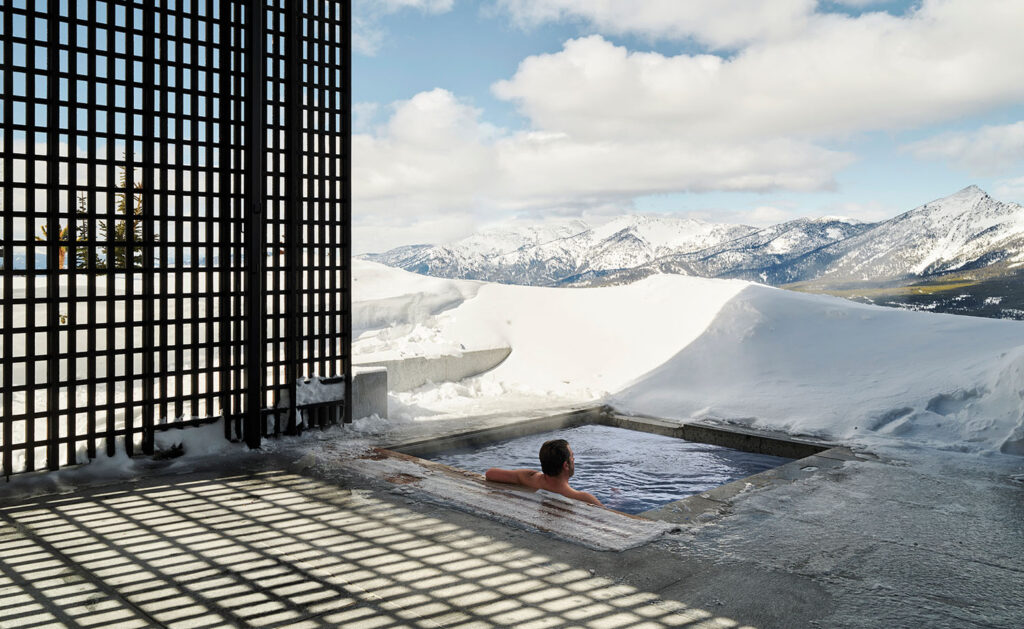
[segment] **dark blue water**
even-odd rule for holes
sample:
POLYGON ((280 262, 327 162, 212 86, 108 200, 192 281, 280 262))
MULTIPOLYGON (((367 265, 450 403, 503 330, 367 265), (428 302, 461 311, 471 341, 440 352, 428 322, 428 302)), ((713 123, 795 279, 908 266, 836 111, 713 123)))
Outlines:
POLYGON ((510 469, 527 468, 540 470, 538 451, 545 440, 566 439, 574 452, 576 469, 570 484, 574 488, 592 493, 606 506, 627 513, 639 513, 787 463, 793 459, 744 452, 717 446, 608 426, 588 425, 511 439, 473 448, 446 452, 429 458, 440 463, 480 473, 491 467, 510 469))

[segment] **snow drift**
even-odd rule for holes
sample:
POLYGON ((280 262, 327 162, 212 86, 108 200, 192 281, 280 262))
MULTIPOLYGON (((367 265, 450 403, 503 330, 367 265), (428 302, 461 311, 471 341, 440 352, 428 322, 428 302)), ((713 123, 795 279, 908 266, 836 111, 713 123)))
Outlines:
POLYGON ((418 419, 569 403, 606 402, 621 411, 682 420, 715 420, 865 444, 900 443, 966 451, 1024 453, 1024 322, 905 311, 864 305, 832 297, 800 294, 746 282, 659 275, 631 285, 591 289, 551 289, 422 277, 358 259, 354 263, 355 317, 363 325, 354 346, 355 356, 382 352, 403 355, 456 351, 507 344, 513 354, 495 370, 464 382, 425 387, 391 398, 398 417, 418 419))

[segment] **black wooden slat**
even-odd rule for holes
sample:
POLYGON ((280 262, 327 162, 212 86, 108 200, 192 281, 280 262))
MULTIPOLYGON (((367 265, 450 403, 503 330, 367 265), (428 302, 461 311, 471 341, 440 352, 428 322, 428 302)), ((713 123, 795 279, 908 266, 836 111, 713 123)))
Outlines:
POLYGON ((351 1, 347 0, 342 4, 342 21, 339 31, 350 35, 344 42, 339 42, 343 52, 341 64, 343 99, 340 110, 344 125, 342 140, 343 144, 342 159, 344 166, 342 174, 342 192, 343 214, 341 220, 341 259, 339 263, 342 270, 342 299, 341 308, 342 326, 340 337, 345 385, 344 422, 351 422, 353 405, 352 394, 352 354, 351 350, 352 332, 351 254, 352 250, 351 227, 352 194, 351 187, 351 120, 352 108, 351 85, 351 1))
MULTIPOLYGON (((26 19, 26 77, 25 94, 26 136, 24 157, 25 161, 25 209, 27 221, 26 247, 27 251, 26 318, 25 336, 26 357, 36 357, 35 335, 38 329, 35 315, 37 270, 36 266, 37 248, 35 238, 38 234, 36 225, 39 212, 35 202, 35 186, 36 161, 35 157, 36 105, 33 93, 35 88, 35 48, 34 29, 35 21, 30 14, 26 19)), ((35 402, 36 380, 33 361, 27 361, 24 367, 27 390, 25 397, 25 460, 27 469, 35 470, 36 420, 35 402)))
MULTIPOLYGON (((85 165, 89 161, 86 156, 80 161, 76 148, 79 138, 78 117, 69 117, 67 133, 69 171, 77 174, 68 180, 69 190, 61 192, 66 200, 67 216, 61 218, 68 226, 66 247, 68 292, 66 300, 61 300, 61 306, 65 308, 66 320, 60 327, 67 340, 67 347, 60 350, 67 362, 66 376, 61 385, 68 404, 63 423, 67 434, 65 464, 74 464, 77 459, 77 381, 78 377, 77 362, 74 358, 75 336, 79 321, 78 316, 77 235, 82 227, 76 214, 78 206, 79 182, 77 175, 79 164, 85 165)), ((63 105, 78 100, 78 83, 68 81, 68 97, 65 102, 60 96, 59 54, 67 50, 70 74, 78 72, 78 50, 89 51, 88 43, 79 41, 77 29, 68 28, 68 42, 66 47, 62 44, 58 47, 52 37, 49 43, 57 52, 57 62, 48 66, 48 86, 51 91, 51 102, 63 105)), ((90 80, 86 85, 86 101, 92 102, 89 90, 93 88, 90 80)), ((49 24, 56 24, 61 22, 58 9, 56 17, 49 17, 49 24)), ((86 73, 91 76, 89 56, 86 52, 86 73)), ((93 36, 94 29, 90 28, 86 36, 87 40, 93 36)), ((55 122, 53 128, 60 126, 55 122)), ((58 391, 58 399, 62 394, 58 391)))
MULTIPOLYGON (((290 176, 286 179, 285 226, 285 276, 294 280, 285 284, 285 376, 289 402, 288 415, 289 421, 288 432, 293 433, 300 431, 296 405, 297 383, 301 366, 300 361, 301 348, 299 336, 300 316, 300 287, 296 285, 303 266, 300 240, 303 205, 303 183, 305 179, 303 164, 303 141, 306 136, 302 122, 303 104, 301 99, 287 98, 285 105, 285 167, 290 176)), ((284 52, 285 64, 286 94, 300 93, 302 89, 302 16, 297 4, 289 2, 286 6, 285 21, 286 48, 284 52)))
POLYGON ((266 379, 264 350, 266 262, 265 247, 265 176, 266 133, 264 128, 265 112, 264 84, 266 39, 262 36, 265 26, 265 1, 251 0, 245 5, 245 15, 248 32, 245 45, 247 75, 245 101, 245 119, 247 123, 245 152, 247 177, 245 181, 245 228, 246 258, 245 262, 246 312, 247 323, 245 333, 246 407, 245 440, 251 449, 259 446, 265 420, 261 412, 265 402, 264 385, 266 379))
MULTIPOLYGON (((47 296, 45 328, 46 348, 44 359, 46 363, 47 418, 46 452, 48 470, 59 469, 59 443, 60 429, 59 340, 60 276, 59 259, 61 222, 59 188, 51 182, 60 180, 59 90, 54 70, 59 64, 59 47, 50 44, 47 48, 46 95, 35 93, 35 85, 30 83, 27 89, 33 91, 33 101, 38 101, 42 95, 46 106, 46 170, 47 174, 46 219, 46 290, 47 296)), ((55 2, 48 5, 47 24, 56 24, 59 20, 59 8, 55 2)), ((29 17, 29 38, 33 40, 35 20, 29 17)))
MULTIPOLYGON (((3 305, 3 358, 2 407, 3 417, 1 453, 3 474, 8 479, 13 472, 13 430, 15 418, 13 407, 14 370, 19 362, 14 357, 14 238, 14 212, 10 210, 13 206, 14 188, 11 180, 14 169, 14 113, 12 98, 5 98, 3 125, 4 130, 3 159, 4 184, 2 206, 9 211, 2 212, 3 228, 3 305)), ((11 94, 14 79, 13 48, 13 36, 3 37, 4 58, 7 62, 3 66, 5 94, 11 94)), ((10 2, 4 2, 3 7, 4 34, 11 34, 13 26, 13 8, 10 2)))
MULTIPOLYGON (((143 346, 142 361, 142 451, 146 454, 154 453, 155 341, 155 331, 154 327, 156 294, 155 244, 156 236, 155 224, 156 204, 154 169, 156 163, 154 147, 154 122, 151 114, 155 105, 153 91, 150 87, 155 83, 154 39, 144 35, 153 32, 155 25, 155 15, 152 3, 145 3, 143 10, 143 74, 142 78, 143 90, 141 109, 143 116, 142 137, 142 185, 143 269, 143 317, 141 324, 143 346)), ((127 414, 133 414, 130 408, 127 414)))
MULTIPOLYGON (((234 377, 232 354, 232 333, 231 316, 235 312, 232 305, 236 300, 231 299, 232 283, 232 243, 233 228, 231 218, 231 170, 233 159, 230 148, 225 148, 226 142, 216 143, 216 149, 210 138, 208 159, 211 164, 217 163, 218 193, 210 197, 218 210, 219 245, 217 270, 221 281, 218 301, 220 318, 218 328, 219 379, 221 412, 226 419, 236 415, 233 395, 234 377)), ((214 0, 207 0, 208 15, 213 17, 215 5, 219 14, 216 24, 211 24, 211 43, 213 43, 213 28, 217 29, 217 68, 221 90, 232 85, 230 77, 230 8, 228 0, 221 0, 217 6, 214 0)), ((207 137, 212 138, 214 125, 219 125, 224 135, 229 139, 232 130, 230 104, 223 99, 219 100, 217 113, 213 111, 214 101, 212 85, 208 84, 208 110, 207 137)), ((228 419, 224 421, 225 437, 229 439, 233 438, 233 422, 228 419)), ((215 67, 211 59, 210 68, 215 67)))

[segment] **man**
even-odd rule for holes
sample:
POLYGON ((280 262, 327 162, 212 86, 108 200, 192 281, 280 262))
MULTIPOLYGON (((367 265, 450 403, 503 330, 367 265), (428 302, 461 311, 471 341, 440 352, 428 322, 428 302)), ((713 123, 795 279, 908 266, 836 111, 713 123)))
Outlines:
POLYGON ((522 485, 535 489, 542 489, 599 506, 603 506, 595 496, 587 492, 579 491, 570 487, 569 480, 574 475, 574 455, 565 439, 546 441, 542 446, 539 454, 542 472, 527 469, 507 470, 494 468, 488 469, 485 476, 488 481, 522 485))

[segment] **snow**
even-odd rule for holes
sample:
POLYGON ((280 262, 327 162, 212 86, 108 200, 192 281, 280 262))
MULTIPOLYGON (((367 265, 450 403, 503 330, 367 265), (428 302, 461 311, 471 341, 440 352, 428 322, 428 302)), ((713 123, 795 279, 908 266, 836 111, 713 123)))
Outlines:
POLYGON ((196 427, 172 429, 155 432, 155 450, 163 451, 178 447, 191 456, 206 456, 225 453, 238 448, 238 444, 233 444, 224 438, 224 427, 222 421, 196 427))
MULTIPOLYGON (((467 347, 492 346, 497 339, 513 348, 509 359, 489 373, 457 383, 444 383, 391 397, 401 418, 419 420, 523 408, 540 404, 608 403, 620 411, 686 421, 713 421, 817 436, 865 446, 900 444, 977 453, 1024 451, 1024 399, 1024 326, 1021 322, 908 311, 865 305, 827 296, 801 294, 741 281, 658 275, 630 285, 588 289, 566 289, 480 284, 474 296, 420 321, 421 330, 429 328, 437 342, 467 347)), ((364 331, 353 346, 357 359, 364 347, 384 344, 393 351, 411 351, 414 337, 386 328, 364 331)), ((357 260, 353 275, 385 278, 401 293, 419 276, 357 260)), ((458 287, 459 281, 422 278, 424 285, 458 287)))
POLYGON ((388 266, 360 263, 361 272, 353 275, 353 290, 357 298, 353 300, 353 336, 358 337, 368 330, 359 347, 364 360, 387 360, 409 355, 432 356, 456 352, 460 343, 448 343, 434 332, 432 325, 434 317, 473 298, 483 285, 481 282, 438 279, 406 273, 398 275, 391 273, 388 266), (390 342, 392 336, 404 339, 401 348, 390 342))
MULTIPOLYGON (((598 289, 562 289, 479 283, 476 295, 443 312, 427 315, 406 334, 396 333, 395 326, 364 331, 353 343, 355 361, 370 353, 374 359, 382 353, 411 355, 416 351, 424 352, 425 329, 438 344, 469 349, 505 346, 512 347, 512 354, 494 371, 461 383, 449 383, 395 396, 402 405, 428 409, 438 416, 472 412, 491 412, 539 404, 550 406, 600 400, 671 357, 679 348, 693 341, 713 320, 719 308, 748 284, 744 282, 688 278, 686 285, 699 287, 701 298, 692 300, 683 295, 664 303, 662 296, 678 289, 678 276, 660 275, 636 284, 598 289)), ((410 273, 359 260, 354 261, 354 278, 367 274, 392 276, 396 292, 406 292, 410 273)), ((441 290, 452 292, 465 282, 423 277, 441 290), (448 287, 437 285, 438 281, 450 283, 448 287)), ((354 303, 361 303, 360 282, 354 289, 354 303)), ((405 311, 395 301, 396 319, 405 311)))
POLYGON ((849 303, 834 298, 790 293, 753 285, 724 307, 708 333, 634 384, 612 396, 611 405, 652 415, 688 419, 711 418, 870 445, 895 439, 933 447, 970 451, 998 450, 1021 419, 1021 394, 1024 390, 1024 326, 1017 322, 903 311, 849 303))

